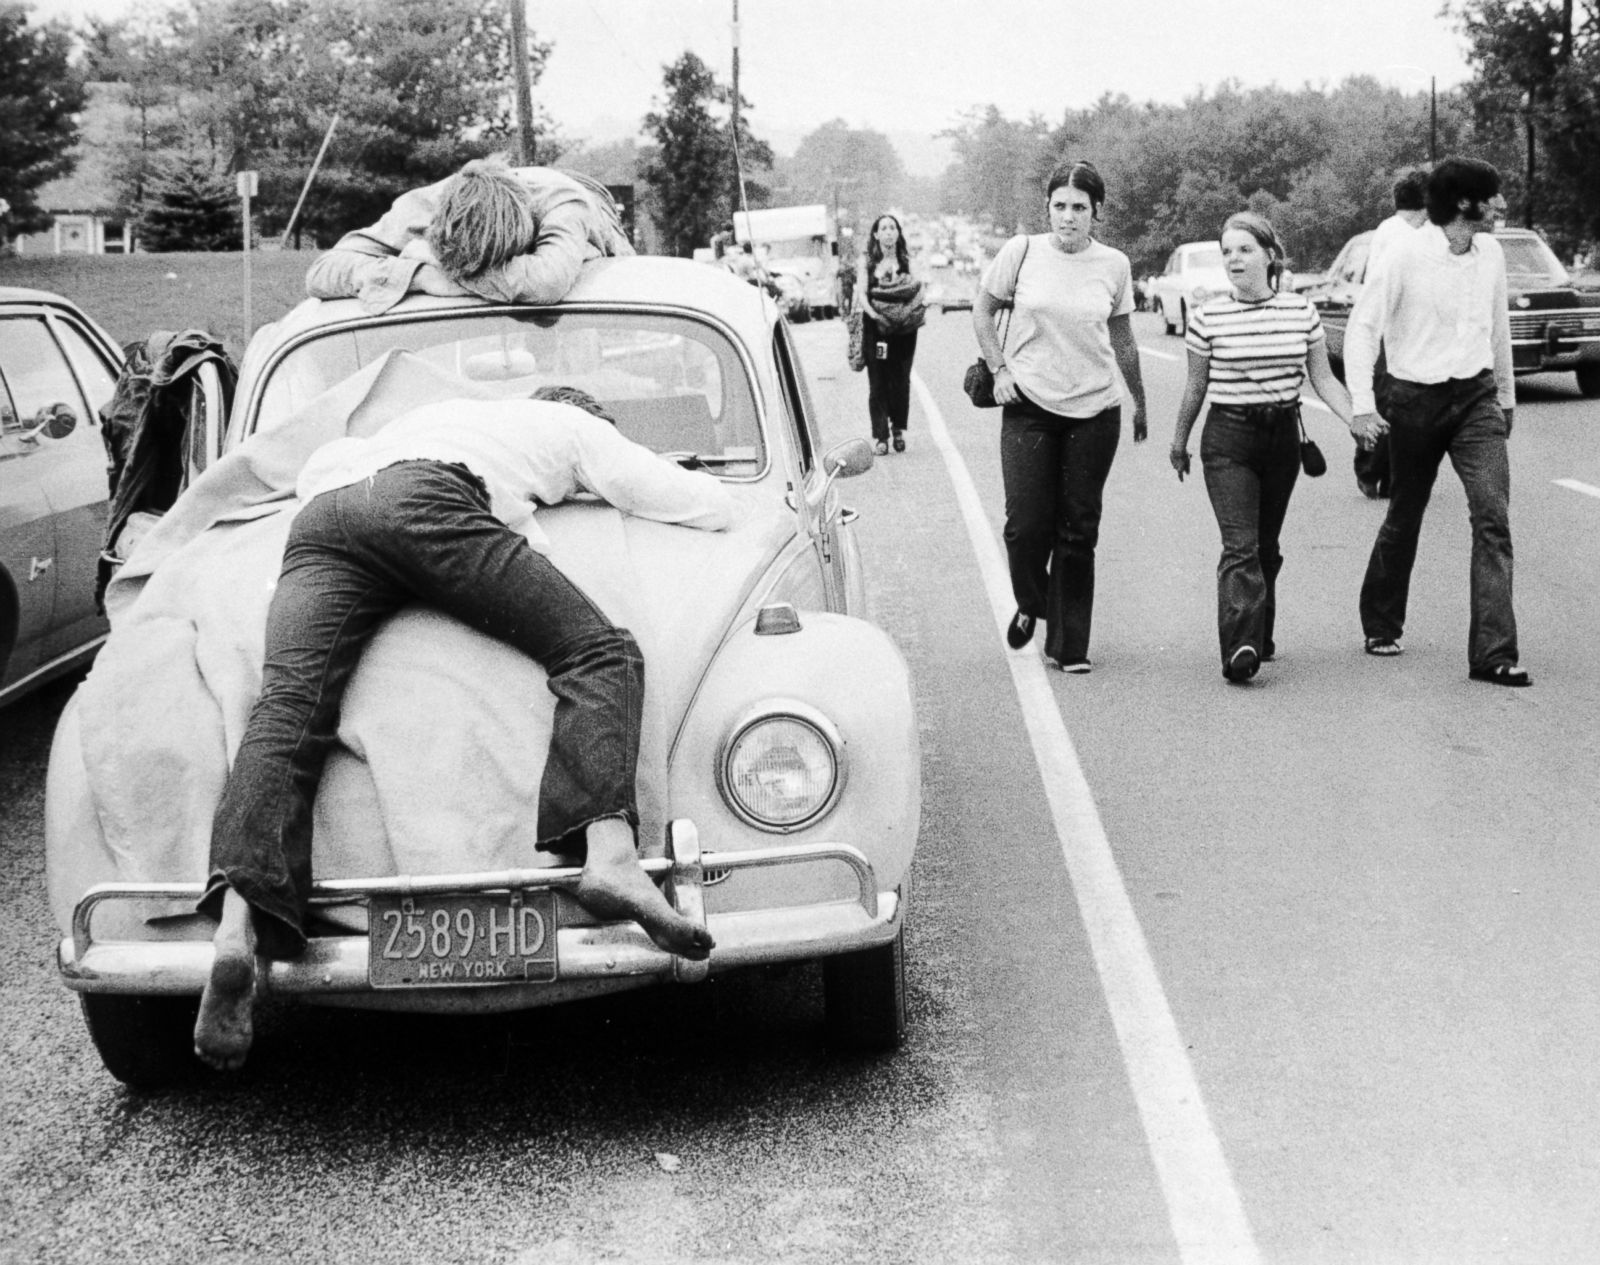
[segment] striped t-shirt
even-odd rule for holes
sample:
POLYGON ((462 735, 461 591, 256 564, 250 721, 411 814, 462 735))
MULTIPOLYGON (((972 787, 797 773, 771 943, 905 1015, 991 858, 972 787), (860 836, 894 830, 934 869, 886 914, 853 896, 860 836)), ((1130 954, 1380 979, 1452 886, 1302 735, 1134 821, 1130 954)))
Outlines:
POLYGON ((1306 377, 1306 359, 1309 348, 1326 337, 1317 311, 1302 294, 1279 294, 1262 301, 1244 301, 1230 296, 1211 299, 1191 313, 1186 339, 1188 349, 1209 358, 1209 397, 1214 404, 1235 405, 1294 402, 1306 377))

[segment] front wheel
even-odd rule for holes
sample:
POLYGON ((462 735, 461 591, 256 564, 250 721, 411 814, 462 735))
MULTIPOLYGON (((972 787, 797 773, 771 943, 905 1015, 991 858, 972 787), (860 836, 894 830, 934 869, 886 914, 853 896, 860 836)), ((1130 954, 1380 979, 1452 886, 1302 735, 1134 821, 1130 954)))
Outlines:
POLYGON ((888 1051, 903 1043, 906 1025, 904 962, 904 927, 889 944, 824 959, 824 980, 825 1025, 829 1044, 836 1049, 858 1051, 888 1051))
POLYGON ((1587 398, 1600 398, 1600 361, 1581 364, 1576 368, 1576 375, 1579 388, 1583 396, 1587 398))
POLYGON ((201 1065, 193 1054, 193 1035, 200 1000, 193 996, 130 996, 81 992, 79 998, 86 1026, 107 1070, 120 1081, 136 1090, 154 1090, 178 1083, 195 1074, 201 1065))
POLYGON ((1159 307, 1164 329, 1164 333, 1170 336, 1175 332, 1173 323, 1169 313, 1167 301, 1163 298, 1160 302, 1159 307))

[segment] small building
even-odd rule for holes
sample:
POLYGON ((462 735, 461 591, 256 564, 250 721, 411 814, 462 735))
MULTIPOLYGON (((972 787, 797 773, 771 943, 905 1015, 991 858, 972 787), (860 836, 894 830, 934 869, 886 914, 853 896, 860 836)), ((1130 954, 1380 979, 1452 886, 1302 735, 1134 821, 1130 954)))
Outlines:
POLYGON ((16 237, 12 244, 16 253, 24 255, 130 253, 136 246, 131 224, 120 204, 114 171, 119 148, 126 144, 128 109, 122 99, 123 85, 91 82, 85 109, 80 118, 80 141, 75 151, 78 161, 75 170, 40 187, 36 196, 40 207, 54 218, 51 228, 16 237))

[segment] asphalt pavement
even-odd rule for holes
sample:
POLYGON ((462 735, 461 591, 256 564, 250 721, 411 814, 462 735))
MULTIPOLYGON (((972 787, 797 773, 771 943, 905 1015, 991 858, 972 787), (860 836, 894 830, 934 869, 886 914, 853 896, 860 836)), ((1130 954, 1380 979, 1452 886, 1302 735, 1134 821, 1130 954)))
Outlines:
MULTIPOLYGON (((840 489, 856 509, 873 610, 912 664, 923 736, 925 804, 908 931, 911 1039, 897 1056, 842 1061, 823 1048, 816 972, 750 976, 483 1022, 271 1007, 245 1074, 153 1096, 132 1096, 103 1072, 53 967, 54 934, 43 900, 42 785, 50 732, 70 684, 0 714, 0 1262, 640 1262, 1591 1262, 1600 1238, 1596 973, 1600 564, 1600 402, 1579 399, 1570 375, 1525 380, 1512 445, 1518 616, 1532 690, 1499 690, 1466 679, 1468 527, 1459 483, 1442 471, 1419 555, 1404 657, 1363 656, 1354 598, 1383 505, 1363 499, 1348 472, 1349 438, 1327 413, 1307 409, 1331 471, 1297 487, 1285 534, 1277 658, 1246 688, 1221 680, 1214 636, 1215 528, 1200 480, 1178 483, 1165 458, 1183 378, 1181 343, 1138 316, 1153 435, 1142 448, 1125 432, 1106 494, 1091 676, 1045 674, 1035 646, 1013 655, 1000 638, 998 413, 971 409, 958 387, 974 346, 967 313, 935 316, 920 336, 909 447, 840 489)), ((829 443, 867 432, 864 377, 845 368, 842 323, 796 328, 829 443)))

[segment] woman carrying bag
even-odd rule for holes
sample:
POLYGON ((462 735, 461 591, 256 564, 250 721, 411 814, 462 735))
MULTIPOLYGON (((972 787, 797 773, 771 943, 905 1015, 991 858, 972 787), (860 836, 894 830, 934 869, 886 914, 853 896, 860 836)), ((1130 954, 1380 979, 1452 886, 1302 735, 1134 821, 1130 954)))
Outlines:
POLYGON ((894 452, 904 452, 910 399, 910 380, 918 330, 926 318, 921 285, 911 274, 908 248, 898 219, 886 213, 874 221, 860 266, 855 291, 858 306, 863 315, 863 349, 869 384, 869 412, 876 453, 886 455, 892 438, 894 452))
POLYGON ((1017 650, 1031 641, 1037 620, 1046 620, 1045 658, 1054 666, 1075 675, 1090 672, 1089 646, 1103 489, 1119 442, 1122 392, 1117 371, 1134 399, 1133 436, 1136 444, 1146 439, 1145 397, 1130 317, 1134 307, 1131 267, 1125 255, 1091 236, 1105 199, 1104 181, 1090 162, 1058 166, 1046 186, 1049 233, 1011 239, 992 260, 974 302, 973 321, 981 355, 994 375, 994 399, 1002 406, 1001 455, 1006 501, 1005 541, 1017 610, 1006 633, 1008 645, 1017 650), (1010 306, 1003 347, 995 316, 1010 306))
POLYGON ((1285 253, 1271 224, 1258 214, 1242 212, 1227 219, 1219 239, 1234 294, 1208 300, 1191 314, 1187 333, 1188 377, 1169 458, 1180 479, 1189 472, 1188 436, 1209 391, 1212 403, 1201 441, 1201 455, 1206 487, 1221 533, 1222 553, 1218 568, 1218 622, 1223 676, 1234 684, 1253 679, 1261 663, 1274 658, 1275 584, 1283 561, 1278 539, 1302 460, 1301 386, 1306 379, 1367 449, 1377 435, 1354 425, 1351 397, 1330 369, 1323 328, 1315 308, 1303 295, 1277 291, 1285 253))

